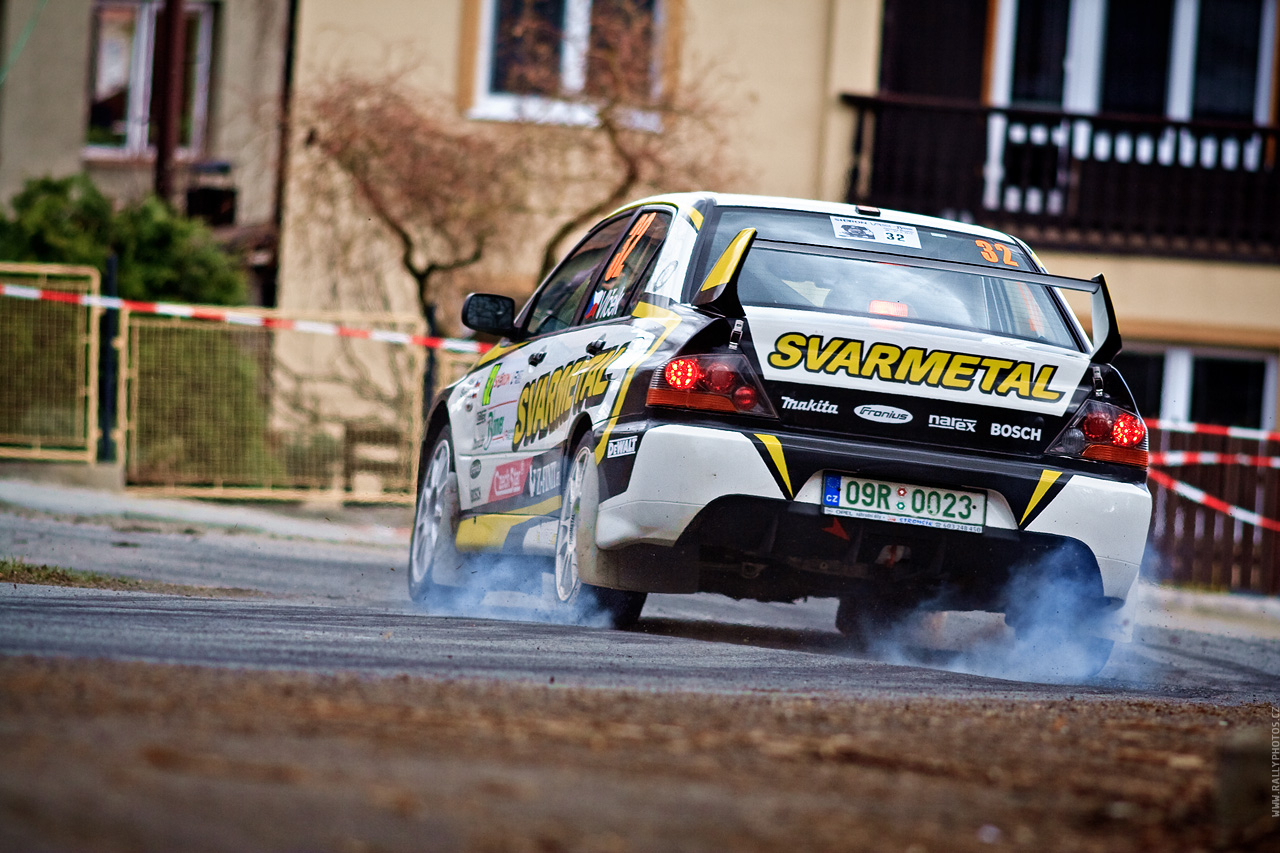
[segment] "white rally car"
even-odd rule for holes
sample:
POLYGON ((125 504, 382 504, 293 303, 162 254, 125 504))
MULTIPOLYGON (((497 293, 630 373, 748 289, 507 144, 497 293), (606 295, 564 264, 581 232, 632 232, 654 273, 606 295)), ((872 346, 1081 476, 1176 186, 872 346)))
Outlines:
MULTIPOLYGON (((551 557, 557 596, 568 607, 588 601, 617 626, 637 619, 646 593, 710 592, 769 601, 838 597, 838 628, 865 641, 915 607, 1002 612, 1017 631, 1048 610, 1064 635, 1087 639, 1097 669, 1124 628, 1116 617, 1138 573, 1150 515, 1146 430, 1123 379, 1108 362, 1121 347, 1105 283, 1048 276, 1028 247, 1011 235, 952 221, 860 206, 774 198, 701 193, 658 196, 624 207, 594 227, 517 313, 509 297, 474 293, 463 307, 465 324, 504 339, 434 402, 425 431, 408 584, 415 600, 468 593, 491 551, 551 557), (1092 340, 1065 304, 1060 288, 1093 293, 1092 340)), ((531 584, 549 563, 524 559, 531 584)))

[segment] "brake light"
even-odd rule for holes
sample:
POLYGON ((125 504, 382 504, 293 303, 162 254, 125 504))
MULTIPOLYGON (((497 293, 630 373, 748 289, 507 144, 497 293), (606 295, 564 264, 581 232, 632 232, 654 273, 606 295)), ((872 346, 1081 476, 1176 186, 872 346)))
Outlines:
POLYGON ((727 413, 776 417, 776 412, 767 397, 749 360, 743 353, 682 356, 671 360, 660 370, 654 372, 646 401, 647 405, 695 409, 727 413))
POLYGON ((690 390, 702 377, 702 373, 696 360, 692 358, 678 358, 668 363, 663 370, 663 377, 669 386, 678 390, 690 390))
POLYGON ((1122 447, 1133 447, 1146 440, 1147 431, 1144 422, 1136 416, 1123 411, 1116 420, 1112 428, 1112 443, 1122 447))
POLYGON ((1146 467, 1148 463, 1147 432, 1145 424, 1139 416, 1109 403, 1092 400, 1084 404, 1046 452, 1100 461, 1146 467))
POLYGON ((870 301, 869 310, 870 313, 890 316, 907 317, 909 312, 908 306, 903 303, 885 300, 876 299, 870 301))

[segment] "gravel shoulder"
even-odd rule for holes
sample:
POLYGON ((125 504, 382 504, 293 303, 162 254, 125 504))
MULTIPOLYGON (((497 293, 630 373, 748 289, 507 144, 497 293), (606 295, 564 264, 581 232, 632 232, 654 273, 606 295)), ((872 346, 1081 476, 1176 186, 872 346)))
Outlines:
MULTIPOLYGON (((206 599, 205 610, 269 611, 300 626, 288 636, 251 619, 240 627, 267 651, 325 649, 350 634, 390 659, 417 662, 359 674, 24 655, 19 643, 0 656, 0 851, 226 850, 447 851, 893 850, 1264 851, 1280 850, 1280 820, 1269 817, 1271 737, 1278 711, 1280 604, 1144 586, 1134 645, 1118 653, 1100 681, 1082 686, 970 683, 934 669, 841 658, 826 605, 756 605, 703 597, 654 597, 640 633, 618 635, 516 623, 425 619, 405 602, 403 529, 396 514, 366 517, 344 527, 318 516, 280 520, 262 512, 26 489, 0 483, 0 498, 26 504, 0 508, 0 555, 159 582, 257 590, 258 600, 206 599), (556 662, 583 662, 583 650, 607 647, 622 675, 657 653, 690 654, 699 661, 760 659, 757 669, 733 670, 738 691, 672 683, 669 666, 658 681, 581 687, 556 662), (779 655, 865 676, 865 685, 778 687, 779 655), (494 648, 520 678, 480 678, 464 667, 457 649, 486 662, 494 648)), ((201 645, 195 633, 172 638, 159 629, 173 602, 126 592, 68 595, 64 589, 4 586, 9 598, 112 598, 148 612, 142 639, 168 647, 201 645)), ((36 602, 24 619, 48 631, 54 612, 36 602)), ((32 642, 41 632, 24 622, 7 627, 32 642)), ((107 656, 105 638, 91 654, 107 656)))
POLYGON ((11 850, 683 850, 1212 850, 1275 850, 1274 821, 1229 833, 1216 803, 1224 772, 1236 772, 1221 751, 1239 732, 1271 730, 1272 707, 1112 700, 1013 702, 934 700, 859 701, 820 695, 710 696, 479 682, 224 670, 114 662, 0 657, 0 847, 11 850))

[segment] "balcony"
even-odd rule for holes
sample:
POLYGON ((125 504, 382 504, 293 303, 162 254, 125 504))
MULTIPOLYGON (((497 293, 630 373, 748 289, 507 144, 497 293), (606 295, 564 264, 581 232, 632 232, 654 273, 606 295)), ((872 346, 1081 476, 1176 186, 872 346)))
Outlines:
POLYGON ((1183 122, 1144 117, 1076 114, 1039 110, 988 107, 978 104, 899 96, 845 95, 841 98, 855 114, 848 201, 966 220, 1018 234, 1038 248, 1144 254, 1280 264, 1280 128, 1223 122, 1183 122))

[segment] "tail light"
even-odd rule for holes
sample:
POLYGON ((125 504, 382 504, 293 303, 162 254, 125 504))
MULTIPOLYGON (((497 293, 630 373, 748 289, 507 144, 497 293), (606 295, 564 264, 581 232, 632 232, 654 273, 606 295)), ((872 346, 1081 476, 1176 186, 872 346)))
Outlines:
POLYGON ((747 357, 738 353, 681 356, 667 362, 661 369, 654 372, 646 400, 647 405, 685 408, 727 413, 777 417, 776 413, 747 357))
POLYGON ((1146 467, 1148 463, 1147 430, 1141 416, 1111 404, 1094 400, 1085 402, 1046 452, 1107 462, 1146 467))

